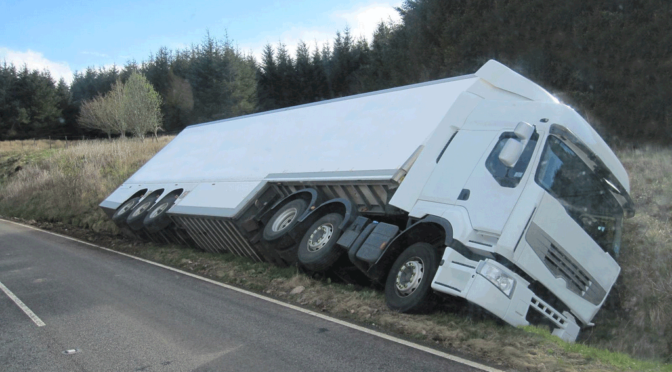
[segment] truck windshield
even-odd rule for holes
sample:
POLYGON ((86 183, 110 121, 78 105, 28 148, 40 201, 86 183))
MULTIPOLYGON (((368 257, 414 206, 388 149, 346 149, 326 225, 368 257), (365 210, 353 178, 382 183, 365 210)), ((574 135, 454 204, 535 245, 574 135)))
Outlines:
POLYGON ((601 248, 615 257, 619 254, 622 225, 624 213, 623 209, 613 194, 615 186, 604 178, 600 177, 565 143, 556 136, 550 135, 545 145, 535 178, 536 182, 551 195, 561 202, 569 214, 578 224, 601 248))

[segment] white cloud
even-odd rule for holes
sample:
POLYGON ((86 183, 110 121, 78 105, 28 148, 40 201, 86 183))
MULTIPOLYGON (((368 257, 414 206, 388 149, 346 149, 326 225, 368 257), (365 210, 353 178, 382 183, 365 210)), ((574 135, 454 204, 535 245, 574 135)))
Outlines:
MULTIPOLYGON (((279 39, 287 48, 291 55, 295 55, 295 53, 300 41, 304 41, 310 48, 311 52, 314 51, 316 42, 320 49, 326 43, 331 42, 335 35, 335 29, 333 33, 320 31, 320 30, 297 27, 293 27, 280 35, 279 39)), ((277 45, 276 41, 273 45, 277 45)))
POLYGON ((296 48, 301 40, 307 43, 312 54, 315 48, 315 42, 321 48, 326 43, 332 44, 338 30, 343 31, 346 27, 350 28, 351 35, 356 39, 363 35, 370 43, 377 25, 382 21, 392 20, 394 22, 400 21, 400 16, 394 8, 401 5, 401 1, 397 0, 385 1, 378 0, 377 2, 363 3, 349 9, 333 11, 329 16, 331 23, 320 27, 308 27, 286 24, 286 30, 281 33, 273 40, 268 40, 262 43, 247 44, 239 45, 244 52, 250 52, 260 62, 264 46, 268 41, 275 47, 280 41, 284 44, 291 55, 295 56, 296 48))
POLYGON ((30 50, 30 49, 24 52, 20 51, 15 51, 4 47, 0 47, 0 61, 15 65, 16 67, 21 68, 24 64, 31 70, 39 70, 41 71, 45 69, 49 70, 53 78, 57 81, 62 78, 69 84, 71 84, 73 79, 73 73, 68 63, 66 62, 58 62, 52 61, 44 57, 42 53, 30 50))
POLYGON ((84 51, 83 51, 79 53, 86 55, 90 55, 98 57, 108 57, 108 55, 103 53, 96 52, 84 51))
POLYGON ((395 1, 388 3, 375 3, 364 6, 360 6, 355 9, 348 11, 334 12, 331 17, 337 20, 345 21, 350 28, 351 34, 356 38, 362 36, 371 41, 378 24, 382 21, 386 22, 390 20, 394 22, 399 22, 401 18, 394 8, 402 3, 395 1))

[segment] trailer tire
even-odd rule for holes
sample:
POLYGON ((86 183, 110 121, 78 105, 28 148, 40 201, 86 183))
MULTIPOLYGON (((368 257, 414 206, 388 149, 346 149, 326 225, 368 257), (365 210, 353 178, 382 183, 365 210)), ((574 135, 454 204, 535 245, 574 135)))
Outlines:
POLYGON ((298 224, 299 218, 306 209, 307 205, 306 201, 302 199, 296 199, 289 202, 283 206, 273 215, 264 228, 263 233, 263 238, 269 242, 280 238, 290 231, 298 224))
POLYGON ((157 203, 148 210, 143 222, 145 228, 150 232, 155 233, 160 231, 169 226, 172 222, 168 215, 166 213, 175 203, 177 195, 170 195, 157 203))
POLYGON ((339 227, 343 220, 343 216, 338 213, 330 213, 320 218, 308 229, 299 245, 298 252, 298 261, 305 267, 310 270, 318 272, 325 271, 335 263, 344 251, 339 247, 336 244, 341 234, 341 230, 339 227))
POLYGON ((431 308, 432 303, 429 298, 432 296, 431 283, 438 267, 436 249, 431 244, 420 242, 412 245, 402 252, 392 266, 388 274, 385 287, 386 302, 390 309, 404 313, 419 313, 427 311, 431 308))
POLYGON ((142 198, 139 196, 131 198, 122 204, 114 213, 112 217, 112 221, 119 225, 123 224, 126 220, 138 202, 142 198))
POLYGON ((147 197, 135 206, 132 211, 129 215, 126 221, 127 225, 133 230, 136 231, 141 230, 144 226, 143 222, 148 212, 157 199, 157 196, 153 195, 147 197))

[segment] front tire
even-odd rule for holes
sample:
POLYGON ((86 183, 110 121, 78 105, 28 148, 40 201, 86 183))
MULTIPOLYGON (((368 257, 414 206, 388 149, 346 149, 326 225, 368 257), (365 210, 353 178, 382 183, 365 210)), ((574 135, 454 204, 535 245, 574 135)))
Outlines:
POLYGON ((392 266, 387 278, 385 288, 386 301, 389 308, 393 310, 405 313, 416 313, 428 311, 431 306, 430 296, 432 296, 431 283, 438 269, 436 248, 430 244, 420 242, 412 245, 402 252, 392 266))
POLYGON ((343 216, 337 213, 332 213, 324 216, 319 219, 308 229, 299 245, 298 252, 298 261, 305 267, 310 270, 318 272, 324 271, 331 267, 338 259, 345 250, 335 245, 341 234, 341 230, 339 227, 343 220, 343 216))

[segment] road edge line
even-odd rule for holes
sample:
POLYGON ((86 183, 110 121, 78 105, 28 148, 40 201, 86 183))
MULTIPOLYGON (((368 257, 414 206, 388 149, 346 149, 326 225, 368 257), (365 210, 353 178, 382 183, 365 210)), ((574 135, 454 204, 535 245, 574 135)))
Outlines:
POLYGON ((45 323, 12 292, 0 281, 0 288, 21 310, 34 322, 37 327, 42 327, 46 325, 45 323))
MULTIPOLYGON (((489 372, 504 372, 504 371, 475 362, 418 344, 393 336, 335 318, 310 310, 253 292, 224 283, 155 262, 78 239, 46 230, 2 218, 0 220, 31 229, 53 235, 100 249, 134 259, 178 273, 228 289, 279 305, 290 309, 328 321, 384 339, 431 354, 475 368, 489 372)), ((0 287, 4 287, 1 282, 0 287)), ((26 307, 29 312, 31 310, 26 307)), ((33 314, 38 320, 37 316, 33 314)))

